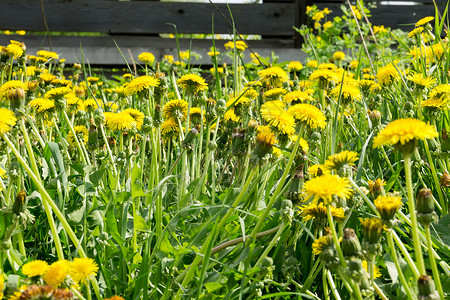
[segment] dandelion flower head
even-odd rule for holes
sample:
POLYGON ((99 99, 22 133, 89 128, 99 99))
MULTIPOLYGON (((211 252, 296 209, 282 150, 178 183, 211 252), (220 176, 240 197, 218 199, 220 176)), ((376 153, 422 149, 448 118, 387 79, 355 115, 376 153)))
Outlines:
POLYGON ((333 200, 333 196, 344 198, 349 198, 352 194, 351 186, 347 178, 343 177, 339 177, 338 175, 325 174, 323 175, 312 179, 308 181, 304 184, 304 189, 306 193, 306 198, 313 198, 313 203, 317 203, 322 202, 326 205, 330 204, 333 200))
POLYGON ((159 85, 159 79, 156 78, 151 76, 142 76, 134 78, 131 82, 130 81, 126 87, 126 95, 130 95, 134 93, 139 92, 146 90, 147 90, 151 87, 155 87, 159 85))
POLYGON ((11 127, 15 125, 17 120, 14 114, 14 112, 8 109, 2 108, 0 108, 0 134, 3 134, 7 132, 11 129, 11 127))
POLYGON ((326 124, 326 118, 322 111, 321 111, 316 107, 312 105, 308 104, 301 103, 290 107, 288 110, 292 115, 295 119, 308 125, 311 129, 318 128, 325 128, 326 124))
POLYGON ((173 99, 175 100, 171 100, 164 105, 163 110, 163 115, 165 119, 169 119, 172 118, 176 120, 178 119, 182 120, 187 117, 187 113, 188 105, 187 101, 179 99, 173 99))
POLYGON ((439 136, 434 126, 426 124, 426 123, 420 120, 408 118, 409 119, 398 119, 390 123, 374 138, 373 147, 375 148, 381 145, 394 145, 401 144, 402 146, 411 141, 416 140, 421 140, 434 138, 439 136))
POLYGON ((21 268, 23 274, 29 277, 40 276, 44 275, 49 267, 48 263, 44 261, 40 260, 34 260, 23 265, 21 268))
POLYGON ((287 135, 291 135, 295 133, 294 124, 295 126, 295 121, 292 115, 288 112, 283 109, 284 105, 283 101, 277 100, 269 101, 263 104, 260 111, 262 116, 265 121, 277 130, 277 131, 287 135))
POLYGON ((177 84, 183 89, 188 92, 193 93, 195 94, 208 88, 208 85, 206 84, 204 79, 200 76, 196 74, 186 74, 177 80, 177 84))
POLYGON ((135 128, 136 128, 137 125, 135 120, 129 113, 123 112, 116 113, 110 112, 106 112, 104 113, 106 126, 111 130, 129 130, 135 128))
POLYGON ((75 258, 70 264, 70 266, 69 273, 73 280, 78 283, 80 282, 85 283, 90 276, 93 275, 95 276, 98 270, 98 265, 93 259, 85 257, 83 258, 75 258))

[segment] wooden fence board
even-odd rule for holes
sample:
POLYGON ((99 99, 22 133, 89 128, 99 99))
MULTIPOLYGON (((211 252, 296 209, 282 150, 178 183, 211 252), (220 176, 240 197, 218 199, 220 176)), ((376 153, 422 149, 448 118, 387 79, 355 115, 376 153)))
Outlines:
MULTIPOLYGON (((174 28, 169 23, 176 24, 178 33, 212 33, 212 18, 214 14, 214 33, 228 33, 232 32, 229 25, 210 3, 183 3, 148 1, 92 1, 87 0, 67 1, 48 0, 44 2, 46 18, 50 31, 69 31, 140 34, 159 33, 174 33, 174 28)), ((238 29, 241 34, 257 34, 273 36, 293 36, 292 28, 295 17, 295 3, 268 3, 266 4, 233 4, 229 6, 238 29)), ((45 31, 40 11, 40 2, 35 0, 2 0, 0 14, 0 29, 45 31)), ((217 4, 218 8, 230 19, 227 4, 217 4)))

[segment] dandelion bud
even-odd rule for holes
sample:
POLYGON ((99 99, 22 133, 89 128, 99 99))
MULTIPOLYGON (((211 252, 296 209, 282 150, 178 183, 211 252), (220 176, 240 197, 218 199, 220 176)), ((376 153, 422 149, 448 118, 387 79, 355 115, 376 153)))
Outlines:
POLYGON ((97 127, 95 125, 91 124, 90 126, 88 138, 88 145, 93 146, 95 146, 97 144, 98 138, 98 134, 97 127))
POLYGON ((11 110, 14 110, 20 108, 20 106, 26 95, 24 89, 20 87, 19 88, 11 89, 6 93, 6 97, 10 102, 10 106, 11 110))
POLYGON ((407 111, 412 111, 414 107, 414 104, 410 101, 406 101, 404 104, 404 110, 407 111))
POLYGON ((339 266, 339 260, 332 236, 331 234, 327 234, 317 239, 313 242, 312 249, 314 254, 319 256, 321 260, 325 263, 326 267, 331 269, 335 268, 339 266))
POLYGON ((435 300, 440 299, 439 295, 435 287, 435 284, 432 278, 425 274, 419 277, 418 282, 418 299, 421 300, 435 300))
POLYGON ((216 107, 216 111, 219 116, 223 116, 224 112, 225 114, 226 106, 226 101, 223 99, 219 99, 217 102, 216 107))
POLYGON ((373 127, 380 125, 381 118, 381 114, 378 110, 374 110, 369 112, 369 117, 372 123, 373 127))
POLYGON ((294 202, 298 200, 300 193, 301 190, 303 186, 304 180, 304 176, 303 171, 297 171, 293 176, 289 190, 286 194, 287 198, 294 202))
POLYGON ((162 122, 161 110, 161 106, 158 104, 156 104, 154 114, 154 120, 153 118, 155 126, 159 126, 162 122))
POLYGON ((374 199, 378 197, 379 196, 383 195, 385 191, 384 190, 383 186, 386 184, 383 180, 378 178, 375 181, 369 180, 368 185, 369 192, 370 194, 374 199))
POLYGON ((79 110, 79 112, 78 110, 75 116, 75 119, 77 124, 85 124, 87 120, 87 116, 85 111, 83 111, 79 110))
POLYGON ((26 207, 26 193, 22 189, 16 197, 14 202, 12 210, 14 214, 18 215, 22 212, 23 212, 26 207))
POLYGON ((380 214, 380 216, 384 223, 390 228, 391 228, 396 225, 395 224, 395 215, 398 211, 402 203, 401 198, 402 197, 394 196, 381 196, 381 195, 376 198, 374 202, 377 209, 380 214))
POLYGON ((362 248, 370 255, 374 255, 381 251, 381 246, 379 243, 379 241, 383 232, 383 225, 384 225, 382 220, 377 218, 368 218, 360 220, 362 224, 363 228, 363 236, 364 236, 362 244, 362 248))
POLYGON ((416 204, 417 218, 421 224, 428 225, 433 222, 437 219, 437 215, 435 211, 435 207, 434 200, 432 193, 430 189, 422 188, 424 189, 419 190, 416 200, 416 204))
POLYGON ((269 131, 265 131, 258 134, 256 138, 256 143, 254 151, 254 153, 257 157, 262 158, 267 154, 271 152, 272 150, 273 145, 275 142, 275 137, 273 133, 269 131))
POLYGON ((18 178, 21 172, 21 168, 18 162, 14 161, 10 163, 8 171, 8 175, 11 181, 13 181, 18 178))
POLYGON ((361 256, 361 245, 357 236, 354 230, 350 228, 345 228, 342 243, 342 250, 345 257, 361 256))
POLYGON ((273 264, 273 259, 271 257, 267 257, 267 256, 262 260, 261 265, 264 268, 268 268, 272 266, 273 264))
POLYGON ((183 142, 183 146, 186 148, 191 149, 192 147, 192 143, 195 137, 197 137, 198 133, 200 129, 200 127, 201 126, 197 125, 191 129, 187 134, 183 142))
POLYGON ((142 124, 141 131, 145 134, 149 134, 153 127, 152 123, 154 122, 150 116, 145 116, 143 122, 143 126, 142 124))
MULTIPOLYGON (((101 108, 99 108, 95 110, 93 116, 94 114, 94 121, 97 126, 99 126, 105 122, 105 117, 101 108)), ((77 113, 78 115, 78 112, 77 113)))
POLYGON ((365 276, 365 272, 362 263, 361 259, 355 258, 353 258, 348 261, 347 268, 345 271, 346 275, 351 278, 357 282, 358 282, 365 276))
POLYGON ((232 151, 234 155, 240 155, 244 150, 242 149, 245 149, 245 129, 242 129, 234 128, 232 134, 232 151))
POLYGON ((320 142, 321 138, 321 136, 320 132, 313 132, 310 137, 311 141, 316 142, 320 142))
POLYGON ((444 152, 449 152, 450 150, 450 141, 447 130, 444 127, 441 132, 441 151, 444 152))
POLYGON ((446 172, 441 176, 439 183, 440 181, 440 186, 443 187, 450 187, 450 174, 446 172))

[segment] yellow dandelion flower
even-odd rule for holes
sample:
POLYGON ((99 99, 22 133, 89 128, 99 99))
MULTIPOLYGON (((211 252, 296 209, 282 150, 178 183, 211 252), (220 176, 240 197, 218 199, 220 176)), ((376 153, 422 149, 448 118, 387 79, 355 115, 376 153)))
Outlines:
POLYGON ((287 92, 287 90, 282 88, 272 88, 274 89, 267 90, 264 94, 264 95, 266 98, 275 99, 279 98, 281 96, 286 94, 287 92))
POLYGON ((295 133, 294 124, 295 126, 295 121, 292 115, 288 112, 283 109, 284 105, 283 101, 277 100, 269 101, 263 104, 260 109, 261 115, 266 122, 273 127, 279 132, 287 135, 291 135, 295 133))
POLYGON ((59 59, 59 55, 56 53, 51 51, 41 50, 37 52, 37 55, 40 57, 46 58, 48 60, 52 59, 56 60, 59 59))
POLYGON ((316 107, 312 105, 308 104, 302 104, 298 104, 291 106, 288 110, 292 115, 295 119, 308 125, 311 129, 318 128, 325 128, 326 124, 326 119, 324 114, 316 107))
POLYGON ((203 116, 205 112, 199 107, 191 107, 189 112, 190 116, 190 121, 191 119, 192 124, 196 125, 200 125, 201 123, 201 117, 203 113, 203 116))
POLYGON ((373 148, 383 145, 389 144, 395 146, 399 144, 403 146, 408 143, 412 141, 422 140, 427 139, 438 137, 438 134, 434 126, 426 124, 426 123, 420 120, 414 119, 408 118, 410 119, 398 119, 388 124, 374 139, 373 144, 373 148))
POLYGON ((338 99, 339 95, 341 96, 341 100, 344 105, 345 105, 352 102, 361 100, 362 96, 361 92, 358 87, 352 85, 344 84, 345 85, 335 87, 331 92, 331 96, 332 95, 338 99))
POLYGON ((375 35, 378 34, 383 34, 388 32, 388 28, 387 30, 384 25, 380 25, 382 26, 373 26, 373 31, 375 35))
POLYGON ((319 255, 325 251, 326 250, 332 248, 334 249, 335 248, 333 239, 331 234, 330 234, 320 237, 313 242, 312 248, 313 252, 315 255, 319 255))
POLYGON ((4 277, 2 273, 0 273, 0 299, 3 299, 4 293, 3 295, 3 291, 5 287, 4 281, 4 277))
POLYGON ((278 86, 283 82, 287 81, 289 78, 287 74, 282 68, 278 67, 269 67, 271 68, 264 69, 259 71, 258 74, 261 80, 275 86, 278 86))
POLYGON ((7 132, 15 125, 17 120, 14 114, 14 112, 8 109, 2 108, 0 108, 0 134, 3 134, 7 132))
POLYGON ((315 68, 314 69, 318 67, 318 62, 315 60, 311 60, 307 62, 307 67, 311 68, 315 68))
POLYGON ((324 84, 328 82, 339 82, 341 79, 334 71, 326 69, 318 69, 312 73, 309 78, 309 80, 314 81, 318 81, 324 84))
POLYGON ((400 74, 392 63, 380 68, 378 71, 377 76, 378 82, 383 85, 388 85, 392 83, 394 81, 400 78, 400 74))
POLYGON ((2 179, 6 178, 6 172, 1 166, 0 169, 0 178, 4 178, 2 179))
MULTIPOLYGON (((327 218, 327 208, 324 204, 320 202, 321 203, 311 203, 311 204, 300 207, 301 212, 300 215, 303 216, 303 220, 306 221, 313 219, 315 219, 319 221, 328 219, 327 218)), ((332 206, 331 205, 331 210, 333 218, 337 220, 337 221, 342 220, 345 218, 345 212, 343 208, 336 208, 332 206)))
POLYGON ((304 184, 304 189, 306 193, 306 198, 313 198, 313 203, 317 203, 322 202, 326 205, 333 203, 333 196, 344 198, 349 198, 352 194, 351 186, 347 178, 342 178, 337 175, 325 174, 323 175, 312 179, 308 181, 304 184))
POLYGON ((421 106, 424 108, 426 108, 432 110, 445 110, 449 108, 449 103, 447 98, 446 97, 442 97, 437 99, 436 98, 432 98, 421 102, 421 106))
POLYGON ((47 270, 43 278, 46 284, 51 285, 49 286, 57 287, 61 285, 64 281, 65 280, 67 275, 69 274, 70 262, 65 260, 61 260, 51 264, 47 270))
POLYGON ((374 198, 384 193, 384 189, 383 187, 386 183, 385 181, 379 178, 378 177, 375 181, 371 180, 368 181, 368 191, 372 196, 374 198))
POLYGON ((45 93, 44 98, 54 100, 60 99, 66 95, 67 94, 71 93, 72 91, 70 88, 66 87, 61 87, 57 88, 54 88, 45 93))
POLYGON ((44 261, 40 260, 36 260, 27 263, 22 266, 21 269, 23 274, 29 277, 40 276, 44 275, 49 267, 48 263, 44 261))
POLYGON ((323 30, 326 31, 332 27, 333 27, 333 23, 330 21, 328 21, 324 23, 323 26, 323 30))
POLYGON ((7 53, 11 56, 16 59, 21 57, 24 53, 24 51, 21 45, 15 44, 16 43, 11 43, 6 47, 7 53))
POLYGON ((366 218, 364 219, 360 219, 360 221, 363 227, 363 231, 364 241, 368 243, 369 244, 374 244, 378 243, 379 239, 380 239, 383 232, 384 226, 383 222, 381 219, 375 218, 366 218))
POLYGON ((221 53, 218 51, 210 51, 206 54, 209 56, 214 57, 212 56, 217 56, 221 53))
POLYGON ((417 88, 422 89, 428 88, 435 84, 437 80, 431 77, 424 77, 422 73, 416 73, 414 74, 408 75, 406 78, 414 83, 417 88))
POLYGON ((435 17, 430 16, 426 16, 428 17, 425 17, 416 22, 415 25, 417 27, 425 25, 435 19, 433 18, 435 17))
POLYGON ((130 108, 123 110, 124 113, 128 113, 131 117, 132 116, 136 123, 137 128, 140 129, 143 124, 143 123, 145 116, 141 111, 131 108, 130 108))
POLYGON ((51 83, 52 81, 56 79, 56 76, 52 74, 48 73, 43 73, 39 75, 39 78, 43 81, 47 83, 51 83))
MULTIPOLYGON (((82 125, 78 125, 73 127, 74 130, 76 135, 77 135, 78 140, 82 142, 86 145, 86 144, 88 141, 89 134, 89 130, 84 126, 82 125)), ((76 146, 75 138, 71 130, 70 130, 67 136, 67 140, 70 146, 76 146)))
POLYGON ((129 114, 125 112, 114 113, 112 112, 106 112, 104 113, 106 126, 111 130, 120 130, 124 131, 136 128, 136 122, 134 118, 129 114))
POLYGON ((240 121, 240 117, 235 114, 234 109, 229 109, 224 115, 224 119, 225 121, 229 121, 236 122, 236 123, 240 121))
POLYGON ((294 72, 299 71, 303 69, 303 65, 298 61, 291 61, 288 65, 288 69, 290 72, 294 72))
POLYGON ((53 111, 54 111, 55 105, 54 101, 49 99, 43 98, 38 98, 31 100, 28 104, 28 106, 34 108, 39 113, 49 113, 53 111))
POLYGON ((0 88, 0 99, 2 99, 7 95, 9 91, 14 90, 18 88, 21 88, 25 90, 28 88, 26 86, 22 81, 18 80, 12 80, 4 83, 0 88))
POLYGON ((187 113, 188 105, 187 101, 179 99, 173 99, 175 100, 171 100, 164 105, 163 110, 163 115, 165 119, 170 119, 172 118, 176 120, 178 119, 183 120, 187 117, 187 113))
POLYGON ((339 153, 329 156, 328 158, 325 162, 325 167, 329 170, 334 170, 338 171, 343 167, 346 165, 353 166, 354 166, 354 162, 358 160, 358 153, 352 151, 348 151, 346 150, 339 153))
POLYGON ((243 93, 243 97, 245 97, 249 99, 254 99, 258 96, 258 92, 254 89, 252 88, 248 88, 250 89, 246 89, 243 93))
POLYGON ((139 53, 138 59, 142 62, 147 64, 151 64, 155 61, 155 57, 152 53, 148 52, 144 52, 140 54, 139 53))
POLYGON ((93 259, 85 257, 86 258, 75 258, 70 264, 69 274, 73 280, 77 283, 86 283, 87 279, 91 276, 95 276, 98 270, 98 266, 97 264, 93 259))
POLYGON ((330 170, 325 167, 324 165, 320 164, 317 164, 313 165, 308 168, 308 172, 312 178, 321 176, 326 174, 330 174, 330 170))
POLYGON ((169 140, 176 139, 178 138, 180 133, 180 129, 176 121, 172 118, 165 120, 161 125, 161 135, 164 141, 166 142, 169 140))
MULTIPOLYGON (((374 278, 378 278, 382 275, 378 267, 376 266, 374 266, 374 278)), ((362 260, 362 265, 364 269, 365 269, 367 273, 368 271, 368 262, 364 260, 363 262, 362 260)))
POLYGON ((297 104, 301 102, 309 101, 313 101, 314 100, 309 91, 302 91, 296 90, 298 91, 293 91, 286 94, 283 98, 283 102, 289 104, 287 103, 297 104))
POLYGON ((338 51, 333 54, 333 59, 336 61, 340 61, 345 59, 345 53, 341 51, 338 51))
POLYGON ((83 106, 85 110, 89 112, 93 112, 95 109, 99 108, 99 104, 98 103, 95 99, 91 98, 90 98, 83 101, 83 106))
POLYGON ((354 60, 352 61, 351 61, 349 65, 351 69, 356 69, 358 67, 359 63, 358 61, 354 60))
POLYGON ((151 76, 141 76, 136 78, 134 78, 131 82, 130 81, 126 87, 126 95, 130 95, 134 93, 139 92, 146 90, 147 90, 151 87, 155 87, 159 85, 159 79, 155 78, 151 76))
POLYGON ((257 134, 256 139, 256 143, 254 151, 255 155, 260 158, 264 157, 267 154, 271 152, 276 139, 275 140, 275 135, 270 131, 265 130, 267 131, 262 131, 257 134))
POLYGON ((236 41, 236 43, 232 42, 234 41, 230 41, 226 43, 225 42, 224 47, 228 50, 230 50, 236 48, 237 50, 244 51, 247 47, 246 43, 243 41, 236 41))
POLYGON ((417 36, 415 35, 419 35, 423 32, 424 28, 422 27, 418 27, 409 32, 408 37, 409 38, 417 36))
POLYGON ((109 298, 103 300, 125 300, 124 298, 120 296, 115 295, 109 298))
POLYGON ((205 82, 205 81, 201 76, 194 74, 186 74, 177 80, 177 84, 183 89, 187 92, 195 94, 208 88, 208 86, 205 82))
POLYGON ((392 220, 402 204, 402 202, 401 197, 395 196, 384 196, 380 195, 375 199, 374 203, 377 209, 380 214, 381 219, 385 221, 388 221, 392 220))

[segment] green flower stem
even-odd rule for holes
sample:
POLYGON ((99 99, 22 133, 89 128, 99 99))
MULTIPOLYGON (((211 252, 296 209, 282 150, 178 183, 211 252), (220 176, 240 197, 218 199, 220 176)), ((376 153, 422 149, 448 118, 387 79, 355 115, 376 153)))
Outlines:
POLYGON ((302 126, 296 142, 292 151, 290 155, 289 160, 282 175, 282 176, 278 182, 277 187, 270 199, 269 203, 268 203, 266 208, 263 212, 258 221, 251 234, 252 239, 252 243, 256 240, 254 239, 256 235, 260 230, 274 204, 279 197, 281 191, 285 182, 287 176, 290 171, 295 156, 298 150, 301 137, 303 132, 304 126, 302 126))
POLYGON ((420 276, 420 273, 417 267, 409 253, 403 243, 398 236, 395 231, 392 231, 391 234, 397 245, 403 254, 407 262, 414 274, 417 280, 420 276))
MULTIPOLYGON (((278 229, 278 230, 275 235, 270 242, 268 246, 265 246, 264 252, 262 254, 255 264, 257 266, 259 266, 262 261, 268 254, 278 240, 281 234, 287 226, 288 224, 283 220, 278 229)), ((258 235, 255 237, 256 238, 258 235)))
MULTIPOLYGON (((387 164, 388 164, 389 168, 390 169, 392 174, 395 174, 395 171, 388 157, 383 145, 380 146, 380 147, 382 150, 383 155, 387 164)), ((399 176, 397 176, 396 179, 396 181, 401 190, 403 195, 406 197, 407 197, 407 194, 403 187, 403 186, 400 181, 399 176)))
POLYGON ((328 277, 328 282, 330 286, 332 293, 334 296, 336 300, 341 300, 340 295, 337 289, 332 276, 331 271, 327 269, 324 273, 326 273, 327 279, 328 277))
POLYGON ((330 299, 329 294, 327 279, 327 273, 325 270, 322 274, 322 284, 324 292, 324 298, 325 300, 329 300, 330 299))
MULTIPOLYGON (((28 174, 31 179, 37 187, 41 195, 43 204, 46 211, 51 209, 47 209, 48 205, 51 208, 61 223, 62 226, 69 236, 77 250, 80 257, 84 258, 86 255, 79 242, 78 239, 72 229, 63 215, 48 193, 40 180, 36 176, 14 145, 9 139, 5 133, 3 133, 2 136, 16 157, 19 162, 28 174)), ((98 299, 102 299, 99 292, 99 288, 97 282, 95 278, 93 278, 92 283, 94 290, 98 299)), ((56 244, 56 237, 59 240, 58 236, 56 231, 55 243, 57 248, 57 252, 60 251, 62 252, 62 247, 59 251, 58 248, 62 246, 56 244)))
POLYGON ((21 259, 17 254, 16 250, 14 249, 10 249, 8 252, 8 254, 13 262, 17 264, 19 267, 23 265, 23 261, 21 259))
POLYGON ((374 288, 379 297, 383 300, 389 300, 389 299, 384 293, 379 286, 375 283, 373 283, 374 288))
POLYGON ((413 238, 413 242, 414 246, 417 265, 419 270, 421 274, 426 274, 426 271, 422 253, 420 237, 419 236, 419 230, 417 220, 415 205, 415 200, 413 194, 412 178, 411 169, 411 154, 404 154, 405 173, 407 189, 408 197, 408 202, 411 224, 411 233, 413 238))
POLYGON ((375 262, 375 255, 369 254, 368 261, 368 270, 370 283, 373 284, 374 280, 374 276, 375 262))
POLYGON ((45 143, 39 131, 36 126, 34 121, 26 114, 24 114, 25 118, 26 118, 28 123, 31 127, 37 139, 40 144, 40 145, 43 149, 45 147, 45 143))
POLYGON ((105 144, 108 154, 110 161, 110 163, 113 169, 114 175, 115 176, 117 177, 118 175, 114 159, 112 153, 111 148, 110 150, 109 144, 104 131, 104 127, 103 124, 100 124, 99 128, 105 144))
POLYGON ((373 213, 374 213, 379 217, 381 216, 373 203, 364 193, 359 187, 353 180, 352 178, 348 177, 349 181, 352 186, 358 193, 363 199, 368 206, 372 209, 373 213))
POLYGON ((72 133, 74 137, 75 142, 78 149, 79 154, 81 157, 83 164, 88 165, 90 165, 89 158, 90 157, 85 157, 85 154, 81 146, 76 133, 74 130, 73 126, 67 115, 66 111, 63 110, 63 114, 64 118, 68 125, 70 130, 72 133))
POLYGON ((188 268, 188 270, 175 297, 175 299, 180 299, 182 291, 186 288, 192 279, 194 275, 196 268, 202 259, 208 247, 206 246, 212 242, 217 234, 220 233, 222 228, 225 224, 235 209, 242 199, 246 194, 249 186, 255 175, 258 168, 253 168, 248 176, 245 184, 241 191, 232 204, 225 215, 220 221, 217 226, 215 232, 217 233, 213 235, 209 235, 207 239, 201 249, 200 254, 202 255, 197 255, 194 260, 188 268))
MULTIPOLYGON (((59 261, 64 259, 64 254, 61 243, 57 228, 51 209, 49 205, 46 201, 42 201, 52 234, 55 242, 55 246, 59 261)), ((28 154, 29 159, 31 163, 31 168, 28 172, 33 174, 36 180, 42 185, 42 183, 35 159, 34 154, 27 131, 25 127, 24 121, 22 118, 19 122, 23 135, 28 154)), ((15 153, 14 151, 16 149, 11 147, 14 153, 25 169, 25 165, 29 168, 24 159, 20 156, 19 152, 15 153), (19 155, 23 161, 19 160, 19 155)), ((7 140, 8 146, 11 143, 5 134, 2 134, 6 142, 7 140)))
MULTIPOLYGON (((244 238, 245 237, 241 237, 229 241, 224 243, 217 246, 212 249, 210 255, 212 256, 221 251, 231 246, 233 246, 241 243, 244 242, 244 238)), ((280 234, 283 230, 283 224, 279 225, 266 231, 258 233, 259 234, 255 237, 257 238, 261 238, 272 234, 276 232, 277 233, 273 240, 277 240, 280 234)), ((250 237, 248 234, 245 238, 247 239, 250 237)), ((265 254, 267 255, 269 251, 265 254)))
POLYGON ((332 235, 333 239, 336 249, 340 262, 341 266, 345 269, 347 266, 346 261, 341 248, 339 242, 337 234, 332 215, 331 206, 330 204, 327 204, 327 214, 328 224, 331 230, 332 235))
POLYGON ((439 179, 437 175, 433 160, 431 156, 427 140, 426 140, 422 143, 424 144, 425 150, 432 174, 433 179, 435 186, 435 188, 438 194, 439 202, 443 212, 447 211, 447 205, 446 201, 443 196, 440 184, 439 179))
POLYGON ((310 271, 310 272, 301 290, 301 292, 303 292, 307 291, 319 273, 323 268, 324 273, 327 270, 322 266, 325 265, 321 261, 320 259, 316 259, 314 264, 310 271), (320 267, 319 265, 320 262, 320 267))
POLYGON ((425 230, 425 234, 427 242, 428 251, 430 263, 432 270, 433 277, 436 285, 436 290, 437 288, 440 298, 441 299, 445 299, 441 282, 440 278, 440 274, 438 270, 434 254, 432 248, 433 250, 433 245, 431 237, 430 229, 430 225, 428 224, 424 224, 425 230))
POLYGON ((393 259, 398 273, 400 281, 407 295, 408 299, 410 299, 410 300, 414 299, 411 292, 408 284, 407 283, 400 265, 399 262, 395 248, 392 235, 393 231, 389 230, 388 234, 387 232, 387 237, 388 245, 390 249, 390 254, 392 258, 393 259))
POLYGON ((19 252, 22 256, 26 257, 26 251, 23 238, 23 232, 22 230, 17 233, 17 241, 19 248, 19 252))

